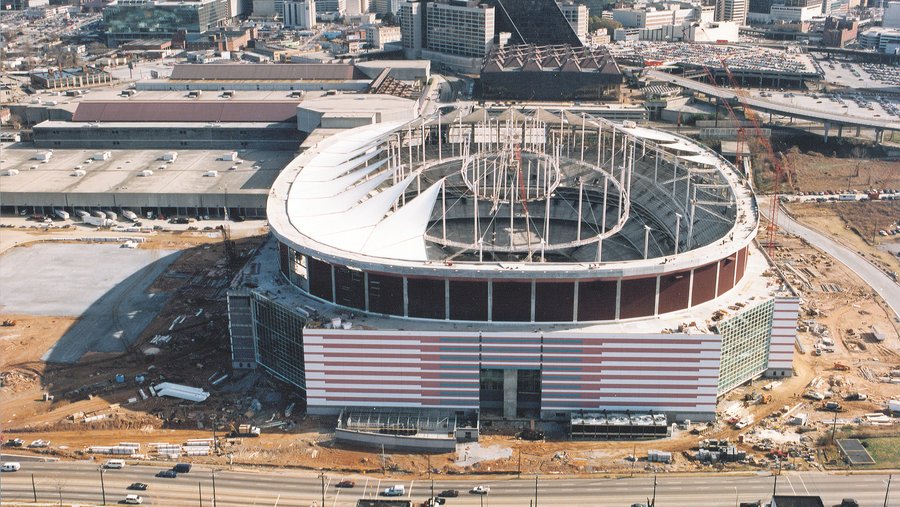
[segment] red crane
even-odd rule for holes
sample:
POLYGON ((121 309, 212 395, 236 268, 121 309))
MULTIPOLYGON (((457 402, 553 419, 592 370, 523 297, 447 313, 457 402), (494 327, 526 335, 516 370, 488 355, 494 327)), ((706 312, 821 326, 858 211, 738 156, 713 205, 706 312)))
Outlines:
POLYGON ((769 140, 761 131, 756 113, 749 107, 746 101, 746 92, 739 87, 736 79, 724 59, 721 63, 732 85, 737 99, 743 107, 744 116, 751 122, 755 139, 764 149, 774 169, 774 182, 772 190, 769 223, 767 231, 766 249, 771 258, 773 253, 777 228, 778 206, 778 197, 780 184, 784 171, 781 160, 776 156, 769 140))
MULTIPOLYGON (((738 118, 730 103, 725 99, 723 103, 727 110, 730 118, 735 123, 733 124, 737 127, 735 165, 740 169, 742 166, 742 158, 743 160, 742 150, 745 140, 746 133, 743 125, 743 121, 738 118)), ((712 86, 718 87, 715 77, 707 66, 702 66, 712 86)))

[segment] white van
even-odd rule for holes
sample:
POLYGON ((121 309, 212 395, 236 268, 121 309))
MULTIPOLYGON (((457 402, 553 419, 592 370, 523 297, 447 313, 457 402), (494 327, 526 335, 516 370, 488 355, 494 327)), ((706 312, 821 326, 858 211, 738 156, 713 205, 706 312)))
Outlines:
POLYGON ((143 501, 142 497, 136 494, 128 494, 125 499, 125 504, 141 504, 144 502, 143 501))
POLYGON ((120 459, 110 459, 104 464, 104 468, 109 469, 123 469, 125 466, 125 461, 120 459))
POLYGON ((2 467, 0 467, 1 472, 14 472, 19 471, 21 467, 20 463, 16 462, 7 462, 2 464, 2 467))

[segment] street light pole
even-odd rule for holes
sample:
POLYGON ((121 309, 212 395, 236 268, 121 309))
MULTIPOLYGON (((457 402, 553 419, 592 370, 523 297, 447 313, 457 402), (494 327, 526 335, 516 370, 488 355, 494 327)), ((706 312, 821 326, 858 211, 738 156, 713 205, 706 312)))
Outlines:
POLYGON ((321 497, 322 503, 320 504, 324 507, 325 505, 325 476, 324 472, 321 472, 319 476, 321 481, 321 497))
POLYGON ((884 507, 888 507, 888 500, 889 496, 892 477, 892 473, 887 481, 887 487, 885 495, 884 503, 884 507))
POLYGON ((535 491, 534 507, 538 507, 538 476, 539 475, 535 474, 535 491))
POLYGON ((215 480, 215 469, 212 469, 212 495, 213 493, 212 503, 213 507, 216 507, 217 505, 216 485, 215 480))
POLYGON ((198 491, 199 503, 200 507, 203 507, 202 490, 202 483, 200 482, 198 482, 198 491))
POLYGON ((99 469, 101 483, 101 487, 102 495, 103 505, 106 505, 105 488, 105 486, 103 474, 104 468, 103 470, 102 465, 99 469))

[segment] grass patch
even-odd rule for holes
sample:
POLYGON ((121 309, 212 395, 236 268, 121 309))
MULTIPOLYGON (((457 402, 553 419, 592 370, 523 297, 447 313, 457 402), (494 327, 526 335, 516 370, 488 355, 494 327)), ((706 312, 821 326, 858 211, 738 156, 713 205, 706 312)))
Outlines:
POLYGON ((872 468, 900 468, 900 436, 894 436, 892 437, 877 437, 861 439, 863 446, 865 446, 877 463, 872 468))

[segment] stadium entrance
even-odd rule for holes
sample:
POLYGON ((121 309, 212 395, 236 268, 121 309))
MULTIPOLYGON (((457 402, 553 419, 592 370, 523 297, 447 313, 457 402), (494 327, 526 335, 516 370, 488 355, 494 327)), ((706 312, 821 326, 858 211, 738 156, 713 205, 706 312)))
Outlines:
POLYGON ((540 418, 541 396, 541 372, 537 369, 511 369, 481 369, 480 376, 480 410, 482 417, 510 419, 540 418))

